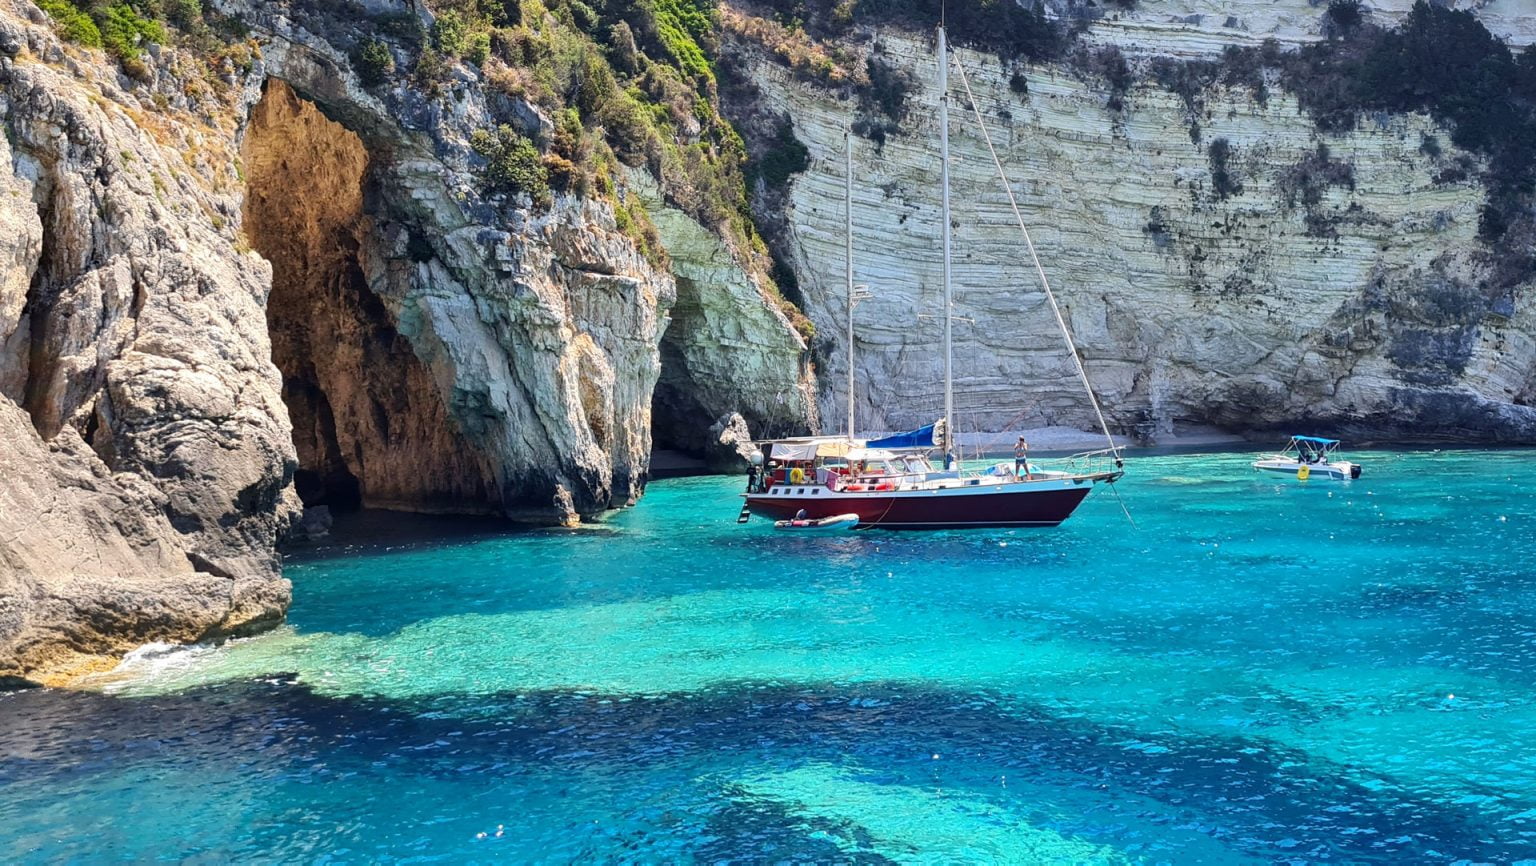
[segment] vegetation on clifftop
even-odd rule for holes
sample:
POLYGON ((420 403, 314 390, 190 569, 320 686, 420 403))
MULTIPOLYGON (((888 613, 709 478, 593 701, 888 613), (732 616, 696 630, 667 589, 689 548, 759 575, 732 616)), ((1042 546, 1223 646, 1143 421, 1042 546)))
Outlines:
MULTIPOLYGON (((497 128, 480 131, 472 144, 487 161, 486 178, 488 192, 529 193, 536 208, 548 204, 548 190, 606 197, 613 203, 620 227, 633 237, 652 261, 661 264, 666 254, 640 202, 619 193, 620 166, 644 169, 656 178, 665 200, 720 234, 745 265, 773 292, 765 246, 754 225, 746 196, 747 154, 742 139, 720 113, 717 90, 714 0, 431 0, 434 24, 425 33, 408 21, 377 19, 378 33, 360 40, 352 53, 364 80, 388 86, 392 65, 408 68, 415 86, 435 98, 451 84, 454 64, 463 63, 478 69, 493 96, 492 107, 529 103, 551 122, 530 125, 528 115, 505 110, 497 128), (378 49, 387 42, 398 47, 398 53, 378 49)), ((784 312, 799 323, 804 317, 786 302, 784 312)))
MULTIPOLYGON (((1453 144, 1482 158, 1480 180, 1488 193, 1479 219, 1479 234, 1491 251, 1492 286, 1500 291, 1528 278, 1536 268, 1536 49, 1530 45, 1517 54, 1484 27, 1472 12, 1447 9, 1419 0, 1397 27, 1376 26, 1357 0, 1334 0, 1322 14, 1326 40, 1287 52, 1272 40, 1254 48, 1229 47, 1217 61, 1152 60, 1147 68, 1155 82, 1185 98, 1193 140, 1199 142, 1205 90, 1217 86, 1249 88, 1261 106, 1268 100, 1267 82, 1275 82, 1295 97, 1323 134, 1344 134, 1373 114, 1423 112, 1448 128, 1453 144)), ((1286 179, 1288 205, 1307 208, 1309 232, 1323 237, 1332 233, 1313 209, 1322 187, 1354 185, 1349 165, 1331 159, 1323 146, 1316 156, 1296 168, 1286 179)), ((1476 170, 1463 156, 1440 170, 1435 182, 1461 182, 1476 170)), ((1428 158, 1439 159, 1443 152, 1437 139, 1428 138, 1419 149, 1428 158)), ((1227 162, 1211 152, 1211 164, 1218 197, 1225 197, 1216 170, 1227 162)))
POLYGON ((169 15, 185 25, 201 21, 202 14, 199 0, 173 0, 169 4, 156 0, 135 0, 131 2, 106 2, 102 0, 39 0, 38 5, 58 23, 60 35, 69 40, 91 47, 104 49, 124 64, 124 69, 131 74, 139 73, 141 66, 136 62, 147 44, 165 42, 166 36, 162 22, 169 15))

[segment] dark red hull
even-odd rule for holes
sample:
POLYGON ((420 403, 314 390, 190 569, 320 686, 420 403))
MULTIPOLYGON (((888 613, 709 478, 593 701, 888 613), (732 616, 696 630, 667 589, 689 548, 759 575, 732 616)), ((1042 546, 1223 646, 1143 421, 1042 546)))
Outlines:
POLYGON ((837 493, 825 488, 780 488, 778 493, 748 494, 746 503, 753 514, 776 519, 791 519, 802 508, 810 520, 850 513, 860 515, 860 527, 919 530, 1056 526, 1070 516, 1095 485, 1085 478, 1081 483, 1043 487, 1021 484, 1000 485, 992 488, 963 488, 940 491, 837 493), (801 492, 819 489, 820 493, 801 492))

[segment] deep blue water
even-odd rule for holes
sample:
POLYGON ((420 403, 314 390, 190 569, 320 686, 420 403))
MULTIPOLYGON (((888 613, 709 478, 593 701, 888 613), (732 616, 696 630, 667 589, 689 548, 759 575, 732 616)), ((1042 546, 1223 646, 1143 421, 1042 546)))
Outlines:
POLYGON ((1367 474, 1355 483, 1259 478, 1237 454, 1134 457, 1120 490, 1140 528, 1130 529, 1114 498, 1098 491, 1065 526, 1053 530, 783 538, 760 521, 736 527, 738 478, 656 482, 640 506, 590 530, 433 535, 448 524, 420 521, 415 538, 391 528, 389 544, 339 545, 289 565, 296 592, 289 628, 222 647, 142 652, 88 690, 0 695, 0 862, 35 863, 160 859, 197 862, 1000 861, 1014 862, 1511 861, 1536 857, 1536 511, 1536 451, 1360 452, 1367 474))

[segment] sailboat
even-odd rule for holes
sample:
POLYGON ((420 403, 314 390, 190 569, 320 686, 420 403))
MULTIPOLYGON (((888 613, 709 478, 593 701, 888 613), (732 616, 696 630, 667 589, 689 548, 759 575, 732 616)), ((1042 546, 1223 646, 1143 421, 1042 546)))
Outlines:
MULTIPOLYGON (((760 462, 750 470, 742 520, 750 513, 781 520, 796 517, 813 520, 839 515, 857 515, 859 528, 943 529, 1056 526, 1071 515, 1097 484, 1118 481, 1124 471, 1118 445, 1110 434, 1036 252, 1006 176, 974 99, 969 99, 1008 196, 1041 283, 1109 448, 1070 457, 1061 468, 1047 468, 1026 462, 1022 467, 1003 463, 981 470, 963 470, 955 443, 952 334, 953 330, 949 154, 949 55, 945 30, 938 28, 938 78, 942 203, 944 404, 942 418, 918 430, 870 442, 854 438, 853 310, 858 296, 853 281, 851 140, 848 144, 845 194, 849 353, 847 434, 760 442, 760 462), (935 450, 941 459, 938 466, 932 461, 935 450)), ((958 67, 968 97, 970 88, 962 66, 958 67)))

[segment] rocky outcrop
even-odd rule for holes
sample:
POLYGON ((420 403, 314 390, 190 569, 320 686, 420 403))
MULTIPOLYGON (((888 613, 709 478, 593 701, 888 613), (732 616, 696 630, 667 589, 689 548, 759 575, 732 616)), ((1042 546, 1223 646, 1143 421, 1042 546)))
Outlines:
POLYGON ((271 82, 256 105, 245 139, 251 191, 245 206, 250 242, 276 262, 272 321, 275 353, 298 425, 301 466, 314 469, 320 499, 344 505, 352 489, 363 506, 497 513, 540 522, 566 522, 635 501, 643 486, 649 450, 650 396, 660 369, 658 346, 675 293, 674 282, 645 261, 602 203, 563 196, 543 212, 483 202, 468 137, 487 121, 478 81, 465 77, 444 100, 462 107, 462 115, 434 115, 418 93, 402 86, 375 96, 349 76, 346 56, 266 3, 231 8, 271 34, 257 72, 271 82), (321 195, 296 198, 288 191, 317 184, 321 195))
POLYGON ((758 280, 746 272, 719 238, 676 208, 667 206, 650 177, 636 171, 631 176, 632 189, 642 198, 668 250, 677 286, 677 300, 670 310, 671 321, 661 344, 664 362, 655 395, 654 430, 658 443, 704 457, 715 466, 719 450, 718 433, 710 425, 733 415, 761 438, 792 434, 816 426, 816 387, 805 344, 780 308, 768 298, 758 280))
MULTIPOLYGON (((469 133, 513 116, 534 132, 549 122, 536 109, 487 94, 477 71, 454 66, 434 97, 399 81, 364 89, 334 35, 350 33, 349 11, 333 4, 217 2, 253 35, 216 58, 155 46, 129 77, 99 54, 59 43, 43 15, 20 0, 0 0, 0 273, 0 677, 48 682, 149 640, 185 641, 233 634, 279 621, 289 600, 275 548, 307 502, 312 515, 363 505, 425 511, 483 512, 543 523, 566 523, 635 501, 646 483, 657 380, 698 383, 686 412, 663 400, 664 413, 703 429, 729 411, 777 429, 805 429, 814 401, 803 343, 760 285, 698 236, 704 229, 660 207, 692 312, 673 318, 680 285, 620 230, 609 201, 563 194, 537 209, 524 197, 487 195, 469 133)), ((373 13, 426 14, 413 4, 380 1, 373 13)), ((298 529, 307 538, 324 531, 316 517, 298 529)), ((645 190, 621 181, 618 196, 651 194, 645 190)))
POLYGON ((709 443, 706 452, 706 465, 713 471, 723 473, 736 473, 746 469, 757 452, 753 442, 751 432, 744 418, 737 412, 719 418, 708 430, 709 443))
POLYGON ((212 222, 229 201, 189 179, 127 106, 102 96, 117 93, 111 77, 73 61, 42 28, 19 26, 20 14, 8 5, 0 16, 0 104, 7 135, 0 148, 0 433, 0 679, 24 675, 43 680, 150 639, 191 639, 233 633, 277 621, 287 606, 288 584, 280 577, 274 544, 294 512, 292 448, 263 318, 269 270, 260 258, 242 253, 212 222))
MULTIPOLYGON (((1451 148, 1447 133, 1424 116, 1375 116, 1348 135, 1324 135, 1278 86, 1261 102, 1245 88, 1205 92, 1197 143, 1183 98, 1150 84, 1135 84, 1113 110, 1102 83, 1062 65, 1023 66, 1028 92, 1009 87, 1014 67, 964 49, 956 57, 965 66, 1113 427, 1154 438, 1186 425, 1212 424, 1239 431, 1306 425, 1369 437, 1519 442, 1536 439, 1536 412, 1529 408, 1536 373, 1529 280, 1511 290, 1488 278, 1487 249, 1477 240, 1478 212, 1486 193, 1475 178, 1476 158, 1451 148), (1223 140, 1220 167, 1210 147, 1223 140)), ((876 41, 884 58, 914 81, 905 119, 879 143, 855 137, 855 271, 874 293, 857 311, 858 427, 877 430, 906 429, 932 420, 941 403, 937 133, 933 46, 923 37, 893 31, 859 32, 863 51, 876 41)), ((963 431, 1093 424, 975 122, 957 98, 954 119, 958 413, 963 431)), ((843 129, 861 110, 850 98, 803 82, 750 43, 738 47, 765 104, 784 111, 810 154, 809 169, 793 178, 783 219, 808 312, 828 341, 823 382, 843 382, 849 355, 842 336, 843 129)), ((823 417, 845 414, 842 388, 822 394, 823 417)))

